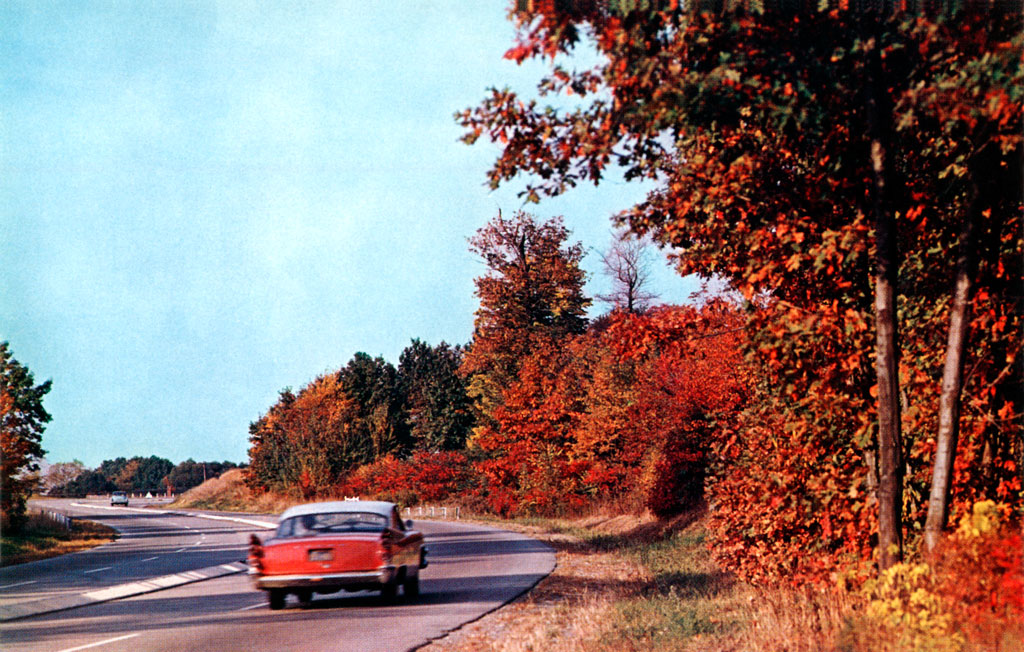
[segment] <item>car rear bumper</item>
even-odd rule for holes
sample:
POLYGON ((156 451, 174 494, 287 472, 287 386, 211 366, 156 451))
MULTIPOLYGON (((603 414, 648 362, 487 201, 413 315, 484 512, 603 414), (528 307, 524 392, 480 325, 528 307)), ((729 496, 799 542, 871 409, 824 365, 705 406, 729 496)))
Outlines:
POLYGON ((252 575, 255 587, 262 590, 303 588, 315 590, 319 588, 326 590, 351 589, 368 589, 377 588, 390 583, 395 579, 398 570, 393 566, 385 566, 372 571, 345 572, 340 573, 275 575, 252 575))

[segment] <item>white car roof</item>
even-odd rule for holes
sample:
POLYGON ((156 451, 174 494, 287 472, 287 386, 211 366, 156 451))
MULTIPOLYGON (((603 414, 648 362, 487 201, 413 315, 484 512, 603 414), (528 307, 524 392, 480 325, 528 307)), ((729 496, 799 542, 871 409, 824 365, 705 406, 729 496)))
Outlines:
POLYGON ((366 512, 378 514, 390 518, 396 504, 390 502, 376 501, 330 501, 304 504, 289 508, 281 515, 280 520, 303 515, 325 513, 337 513, 366 512))

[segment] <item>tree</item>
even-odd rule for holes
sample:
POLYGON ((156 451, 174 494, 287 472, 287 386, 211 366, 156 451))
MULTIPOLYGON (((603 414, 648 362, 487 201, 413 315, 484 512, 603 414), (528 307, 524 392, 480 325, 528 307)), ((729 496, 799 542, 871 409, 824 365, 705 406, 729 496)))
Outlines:
POLYGON ((591 302, 583 293, 585 274, 580 267, 584 249, 579 243, 566 245, 569 233, 559 216, 540 223, 533 215, 520 211, 508 220, 500 213, 470 239, 470 249, 482 259, 488 271, 475 281, 480 306, 476 313, 473 340, 463 356, 461 372, 471 377, 470 392, 482 413, 487 416, 500 401, 501 388, 516 377, 521 362, 540 344, 583 332, 587 326, 586 311, 591 302))
POLYGON ((380 356, 373 358, 361 351, 337 374, 344 393, 354 402, 360 424, 372 445, 373 459, 394 452, 402 452, 408 450, 410 444, 408 427, 404 410, 405 398, 397 369, 380 356))
POLYGON ((329 490, 349 470, 374 459, 374 447, 364 411, 356 400, 348 395, 343 385, 340 371, 318 377, 301 389, 297 395, 286 389, 281 392, 278 402, 250 426, 250 465, 246 472, 246 483, 257 491, 270 489, 307 499, 329 490))
POLYGON ((76 459, 71 462, 61 462, 52 464, 46 472, 43 478, 44 491, 50 492, 69 483, 74 480, 87 469, 81 461, 76 459))
POLYGON ((55 489, 53 493, 60 496, 73 497, 84 497, 91 494, 106 494, 118 488, 105 474, 98 470, 86 470, 68 483, 55 489))
POLYGON ((398 373, 407 402, 407 421, 411 437, 418 449, 425 450, 457 450, 463 448, 473 424, 473 417, 465 379, 457 373, 464 353, 460 347, 451 347, 443 342, 434 348, 416 339, 400 354, 398 373))
POLYGON ((42 404, 43 397, 51 390, 51 380, 35 386, 32 373, 14 358, 7 342, 0 342, 0 481, 0 506, 2 510, 2 527, 17 530, 23 521, 27 496, 31 492, 34 479, 30 475, 39 469, 38 462, 45 453, 41 445, 41 436, 51 417, 42 404))
POLYGON ((295 394, 289 389, 283 390, 277 403, 250 426, 250 466, 246 473, 246 483, 255 490, 272 489, 309 499, 329 491, 352 469, 390 453, 401 453, 409 448, 409 437, 404 408, 405 401, 396 369, 381 358, 372 358, 364 353, 357 353, 349 363, 339 371, 318 377, 295 394))
POLYGON ((183 492, 201 484, 207 480, 219 476, 226 471, 237 468, 237 464, 228 461, 220 462, 197 462, 190 458, 175 466, 167 476, 165 484, 173 492, 183 492))
POLYGON ((537 85, 541 97, 561 93, 581 98, 575 108, 560 110, 520 98, 511 90, 494 90, 481 106, 458 114, 469 143, 485 134, 504 148, 489 176, 493 186, 525 173, 532 175, 524 193, 529 201, 563 192, 582 181, 600 182, 611 165, 623 166, 626 179, 649 179, 657 184, 646 200, 619 215, 636 233, 648 233, 677 252, 680 272, 725 276, 750 299, 769 296, 750 317, 750 349, 766 363, 774 405, 798 435, 820 442, 843 441, 862 455, 877 508, 877 550, 882 568, 899 558, 903 520, 920 518, 920 507, 903 493, 902 469, 910 465, 914 484, 927 448, 922 430, 937 409, 918 393, 901 412, 899 378, 923 386, 936 350, 935 303, 950 239, 969 212, 971 183, 996 178, 977 250, 991 253, 986 290, 975 295, 991 305, 983 349, 1008 353, 1006 372, 978 356, 978 377, 985 375, 1000 399, 973 406, 978 437, 998 439, 985 474, 962 475, 971 490, 1012 491, 1003 461, 1021 449, 1012 434, 1021 410, 1018 380, 1011 377, 1018 359, 1006 334, 990 324, 1019 325, 1019 298, 1003 270, 1019 265, 1020 163, 1020 10, 1016 2, 939 21, 898 12, 767 3, 721 11, 711 3, 537 3, 518 7, 519 39, 508 58, 550 57, 552 72, 537 85), (603 59, 592 69, 568 72, 556 55, 569 53, 586 34, 603 59), (971 165, 983 152, 990 152, 987 166, 971 165), (864 354, 875 348, 873 364, 864 354))
POLYGON ((612 284, 612 290, 607 294, 596 297, 612 305, 612 309, 620 309, 632 313, 643 313, 658 296, 648 290, 650 279, 650 246, 647 240, 634 237, 626 230, 615 235, 609 250, 601 255, 603 267, 612 284))

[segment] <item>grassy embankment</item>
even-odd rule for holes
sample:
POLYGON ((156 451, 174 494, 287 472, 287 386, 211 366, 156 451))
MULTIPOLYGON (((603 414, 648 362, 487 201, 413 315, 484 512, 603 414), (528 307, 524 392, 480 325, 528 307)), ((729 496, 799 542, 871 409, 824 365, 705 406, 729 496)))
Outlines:
POLYGON ((0 538, 0 565, 5 566, 35 561, 92 548, 117 539, 116 531, 102 524, 84 520, 74 520, 70 531, 48 518, 30 510, 25 524, 19 533, 4 532, 0 538))
POLYGON ((545 650, 611 652, 626 650, 709 651, 785 650, 794 652, 859 648, 843 645, 842 638, 850 638, 845 628, 843 597, 784 591, 764 592, 742 584, 714 564, 706 547, 704 518, 698 513, 663 522, 627 516, 597 517, 574 520, 538 519, 501 522, 502 527, 519 530, 551 544, 557 551, 558 565, 554 572, 525 597, 507 607, 461 629, 425 648, 425 652, 485 651, 518 652, 545 650))
POLYGON ((257 513, 279 513, 296 501, 273 494, 256 495, 243 483, 243 470, 236 469, 227 472, 216 478, 212 478, 180 495, 169 507, 257 513))

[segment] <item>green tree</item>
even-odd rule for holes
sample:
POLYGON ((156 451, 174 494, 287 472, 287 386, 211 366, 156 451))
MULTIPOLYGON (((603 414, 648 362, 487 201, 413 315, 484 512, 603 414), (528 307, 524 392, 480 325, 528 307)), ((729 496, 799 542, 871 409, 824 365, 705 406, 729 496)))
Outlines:
POLYGON ((457 450, 463 448, 473 424, 473 417, 465 379, 458 374, 462 358, 462 349, 443 342, 433 347, 415 338, 410 345, 402 352, 399 361, 398 372, 407 401, 407 420, 411 437, 416 447, 422 450, 457 450))
POLYGON ((209 479, 215 478, 229 470, 237 468, 237 464, 228 461, 220 462, 197 462, 190 458, 175 466, 166 477, 165 484, 174 492, 180 493, 199 485, 209 479))
POLYGON ((69 497, 84 497, 91 494, 106 494, 118 488, 105 474, 98 470, 85 470, 74 479, 66 484, 56 488, 53 492, 54 495, 69 497))
POLYGON ((405 398, 398 373, 394 366, 381 357, 371 358, 368 354, 360 352, 337 374, 344 393, 356 404, 356 418, 371 444, 374 459, 392 452, 402 452, 408 450, 410 444, 409 431, 404 410, 405 398))
POLYGON ((39 469, 38 462, 45 453, 41 445, 42 434, 51 417, 42 404, 43 397, 51 390, 51 380, 35 386, 32 373, 14 358, 7 342, 0 342, 0 507, 2 511, 2 527, 17 530, 23 522, 26 500, 36 480, 32 474, 39 469))

